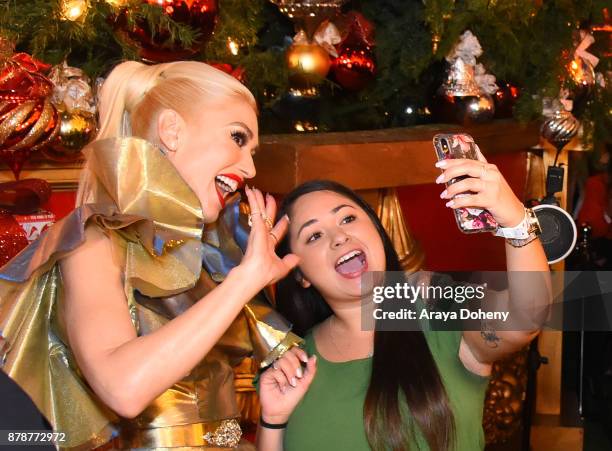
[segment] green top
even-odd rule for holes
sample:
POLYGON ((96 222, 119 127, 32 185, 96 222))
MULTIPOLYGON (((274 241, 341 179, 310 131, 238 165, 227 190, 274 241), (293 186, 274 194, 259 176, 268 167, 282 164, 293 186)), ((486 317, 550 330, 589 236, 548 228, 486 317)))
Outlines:
MULTIPOLYGON (((344 362, 331 362, 325 359, 318 353, 312 332, 305 337, 305 350, 310 354, 317 354, 317 373, 308 391, 293 413, 289 420, 284 439, 284 451, 338 451, 342 450, 361 451, 370 451, 365 433, 363 421, 363 407, 370 377, 372 358, 367 358, 344 362)), ((461 332, 443 332, 425 331, 426 339, 436 362, 448 394, 455 417, 456 431, 456 451, 468 451, 483 450, 485 445, 482 419, 485 394, 489 378, 475 375, 464 367, 458 356, 461 332)), ((410 443, 409 450, 429 450, 422 434, 418 433, 414 443, 410 443)))

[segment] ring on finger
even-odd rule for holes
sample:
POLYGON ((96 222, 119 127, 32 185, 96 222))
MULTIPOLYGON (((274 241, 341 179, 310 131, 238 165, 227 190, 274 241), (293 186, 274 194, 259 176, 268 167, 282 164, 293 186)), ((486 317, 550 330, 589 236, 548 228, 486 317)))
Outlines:
POLYGON ((261 212, 257 211, 258 212, 253 212, 248 215, 248 226, 251 227, 252 227, 253 224, 252 219, 253 216, 259 215, 263 217, 264 216, 261 212))
POLYGON ((279 241, 277 236, 275 235, 273 231, 270 231, 269 233, 274 240, 275 244, 279 241))
POLYGON ((262 215, 262 219, 263 218, 265 223, 268 230, 272 230, 273 226, 273 224, 272 219, 265 215, 262 215))

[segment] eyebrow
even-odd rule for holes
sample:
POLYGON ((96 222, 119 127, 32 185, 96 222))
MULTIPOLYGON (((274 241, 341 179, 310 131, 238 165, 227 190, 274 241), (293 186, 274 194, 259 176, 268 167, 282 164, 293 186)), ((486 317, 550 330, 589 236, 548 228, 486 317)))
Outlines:
MULTIPOLYGON (((303 229, 319 221, 316 219, 311 219, 302 224, 302 225, 298 231, 297 236, 298 238, 303 229)), ((342 204, 335 207, 331 210, 330 211, 331 214, 335 214, 341 209, 345 207, 354 208, 353 206, 346 204, 342 204)))

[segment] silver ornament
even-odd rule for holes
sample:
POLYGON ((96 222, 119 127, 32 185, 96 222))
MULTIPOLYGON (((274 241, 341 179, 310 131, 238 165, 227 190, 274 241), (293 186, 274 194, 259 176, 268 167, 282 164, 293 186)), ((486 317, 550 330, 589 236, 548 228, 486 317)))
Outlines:
POLYGON ((541 134, 545 139, 559 150, 563 148, 578 132, 580 125, 579 121, 572 115, 572 113, 565 110, 558 110, 548 119, 541 125, 541 134))
POLYGON ((447 78, 440 88, 442 93, 445 95, 454 97, 477 96, 482 92, 475 80, 474 66, 465 63, 461 58, 458 58, 452 62, 449 68, 447 78))

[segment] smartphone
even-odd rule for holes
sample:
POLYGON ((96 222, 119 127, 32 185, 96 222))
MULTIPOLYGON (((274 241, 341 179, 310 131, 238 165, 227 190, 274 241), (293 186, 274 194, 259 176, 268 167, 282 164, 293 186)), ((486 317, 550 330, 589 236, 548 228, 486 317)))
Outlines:
MULTIPOLYGON (((477 146, 470 135, 463 133, 456 134, 438 134, 434 136, 433 143, 438 161, 445 159, 467 158, 469 159, 478 160, 477 146)), ((496 230, 498 226, 495 220, 488 210, 479 208, 472 208, 462 207, 453 210, 455 215, 456 222, 461 232, 466 233, 492 232, 496 230)), ((468 177, 467 175, 449 180, 446 184, 448 186, 461 180, 468 177)), ((457 198, 471 194, 473 192, 459 193, 455 197, 457 198)))

